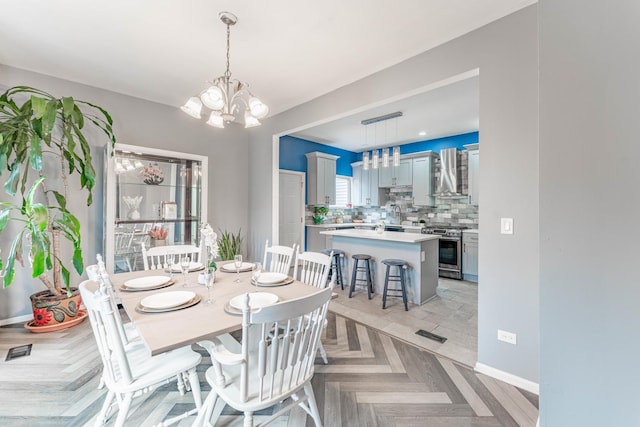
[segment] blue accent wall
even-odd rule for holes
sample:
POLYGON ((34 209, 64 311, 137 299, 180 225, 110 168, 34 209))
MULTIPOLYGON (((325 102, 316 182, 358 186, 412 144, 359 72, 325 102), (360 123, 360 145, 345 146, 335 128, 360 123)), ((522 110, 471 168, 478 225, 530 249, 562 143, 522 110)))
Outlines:
MULTIPOLYGON (((464 149, 464 145, 478 143, 479 141, 479 132, 471 132, 469 133, 463 134, 428 140, 401 145, 400 146, 400 151, 401 155, 431 150, 436 153, 440 153, 441 149, 452 148, 464 149)), ((358 161, 362 160, 362 153, 358 153, 358 161)))
POLYGON ((282 169, 303 172, 307 173, 307 160, 305 154, 311 152, 321 152, 333 155, 339 156, 336 163, 336 171, 337 175, 352 176, 351 162, 352 163, 357 161, 358 154, 353 152, 325 145, 302 139, 290 136, 284 136, 280 138, 279 159, 279 168, 282 169))

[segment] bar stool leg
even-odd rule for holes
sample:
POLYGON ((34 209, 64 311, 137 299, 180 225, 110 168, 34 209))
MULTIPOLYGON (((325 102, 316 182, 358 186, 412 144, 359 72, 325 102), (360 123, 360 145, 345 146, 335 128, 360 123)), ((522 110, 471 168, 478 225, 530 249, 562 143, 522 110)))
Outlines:
POLYGON ((408 307, 407 294, 405 280, 405 267, 403 266, 398 266, 401 280, 402 296, 404 304, 405 310, 406 311, 408 311, 408 307))
POLYGON ((373 291, 371 273, 370 260, 366 260, 366 264, 367 282, 368 299, 371 300, 372 298, 372 293, 373 291))
POLYGON ((344 282, 342 274, 341 257, 339 253, 336 258, 335 256, 334 258, 336 262, 337 279, 341 286, 341 289, 344 290, 344 282))
POLYGON ((352 277, 349 293, 349 298, 352 298, 352 294, 355 288, 357 272, 358 264, 358 260, 354 258, 352 277))
POLYGON ((386 310, 386 303, 388 286, 389 278, 389 274, 390 266, 388 265, 387 264, 386 269, 385 278, 383 294, 383 303, 382 308, 386 310))

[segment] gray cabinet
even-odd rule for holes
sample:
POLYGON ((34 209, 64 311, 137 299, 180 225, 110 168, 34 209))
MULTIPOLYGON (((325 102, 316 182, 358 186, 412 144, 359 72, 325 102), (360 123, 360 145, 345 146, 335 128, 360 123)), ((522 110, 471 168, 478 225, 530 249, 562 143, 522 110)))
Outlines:
POLYGON ((435 156, 433 153, 428 153, 423 157, 412 158, 413 164, 412 168, 413 182, 413 206, 435 206, 435 199, 433 195, 434 185, 434 175, 433 171, 435 156))
POLYGON ((463 232, 462 249, 462 265, 463 279, 469 281, 478 282, 478 249, 479 237, 478 233, 463 232))
POLYGON ((336 192, 336 160, 340 157, 320 152, 312 152, 306 154, 307 160, 307 179, 308 183, 307 198, 307 204, 312 205, 328 205, 335 204, 336 192))
POLYGON ((412 159, 401 159, 399 166, 380 167, 378 168, 379 180, 379 187, 387 188, 399 186, 411 186, 413 181, 413 177, 412 173, 413 165, 412 159))
POLYGON ((355 206, 379 206, 378 185, 378 177, 379 169, 373 169, 370 167, 365 171, 361 162, 352 163, 353 174, 352 183, 352 204, 355 206))
POLYGON ((479 144, 470 144, 464 146, 468 151, 468 180, 470 204, 478 206, 479 204, 479 181, 478 177, 479 171, 479 144))

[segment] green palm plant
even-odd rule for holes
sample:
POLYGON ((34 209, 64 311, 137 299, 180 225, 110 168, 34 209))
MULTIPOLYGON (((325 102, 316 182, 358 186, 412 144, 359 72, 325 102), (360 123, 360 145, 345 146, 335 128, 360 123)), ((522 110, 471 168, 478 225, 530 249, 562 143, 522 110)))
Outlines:
POLYGON ((96 174, 92 161, 90 146, 85 135, 85 124, 89 123, 106 134, 113 147, 116 141, 112 128, 112 119, 105 109, 88 102, 76 100, 70 97, 57 98, 43 91, 25 86, 16 86, 0 95, 0 176, 9 173, 3 188, 9 196, 19 199, 20 203, 0 202, 0 235, 6 231, 9 222, 17 222, 21 227, 14 237, 5 262, 0 258, 0 270, 4 268, 4 288, 14 281, 16 262, 24 266, 25 250, 31 265, 32 277, 39 279, 53 295, 62 295, 64 286, 70 295, 70 269, 61 254, 61 240, 66 239, 73 247, 71 262, 76 272, 81 275, 84 269, 81 245, 80 221, 67 207, 70 192, 69 181, 72 177, 78 177, 80 188, 87 191, 87 206, 92 205, 96 174), (50 170, 42 166, 46 163, 53 166, 50 170))
POLYGON ((235 255, 241 254, 241 245, 243 239, 241 235, 241 228, 236 235, 228 231, 224 230, 220 230, 220 236, 218 240, 219 254, 221 260, 233 260, 235 255))

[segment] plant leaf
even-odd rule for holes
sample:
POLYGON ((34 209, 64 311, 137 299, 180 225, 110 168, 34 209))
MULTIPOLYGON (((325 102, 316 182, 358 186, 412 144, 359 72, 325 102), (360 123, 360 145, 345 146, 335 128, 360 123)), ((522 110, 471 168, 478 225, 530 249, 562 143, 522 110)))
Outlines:
POLYGON ((5 228, 8 222, 9 218, 9 214, 11 210, 10 208, 6 208, 1 211, 0 212, 0 232, 5 228))
POLYGON ((52 190, 51 192, 53 193, 59 206, 63 209, 66 209, 66 198, 60 193, 56 191, 52 190))
POLYGON ((63 115, 68 118, 69 117, 71 117, 71 113, 72 115, 74 109, 75 103, 72 97, 63 97, 62 100, 63 111, 63 115))
POLYGON ((42 118, 45 113, 46 109, 47 102, 44 98, 32 95, 30 100, 33 113, 33 116, 37 119, 42 118))
POLYGON ((15 195, 19 181, 20 164, 17 161, 12 164, 11 169, 11 173, 7 181, 4 186, 6 192, 11 196, 15 196, 15 195))
POLYGON ((39 171, 42 169, 42 152, 40 143, 40 139, 34 135, 32 138, 30 149, 30 162, 31 166, 34 170, 39 171))

